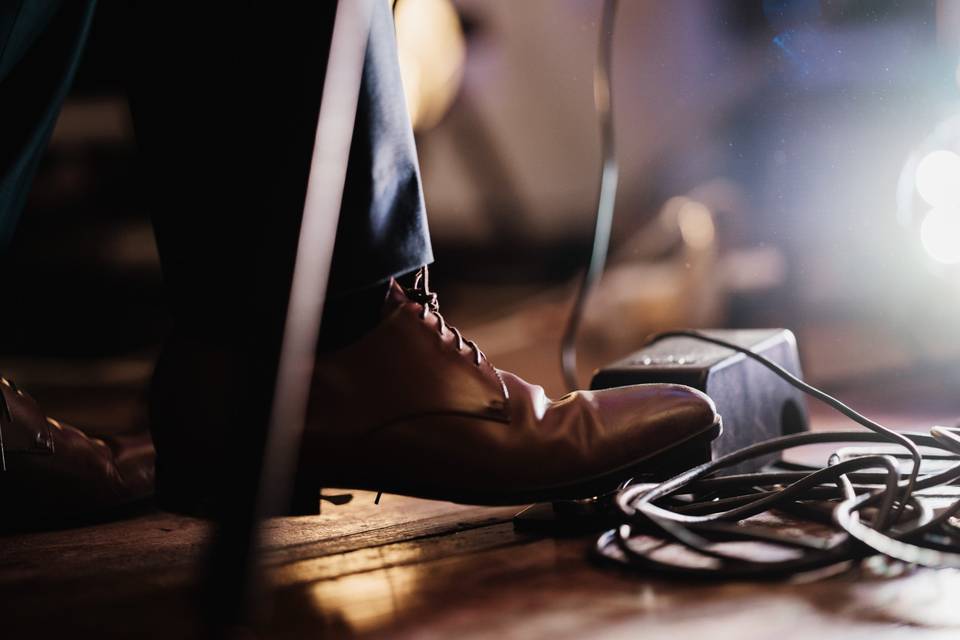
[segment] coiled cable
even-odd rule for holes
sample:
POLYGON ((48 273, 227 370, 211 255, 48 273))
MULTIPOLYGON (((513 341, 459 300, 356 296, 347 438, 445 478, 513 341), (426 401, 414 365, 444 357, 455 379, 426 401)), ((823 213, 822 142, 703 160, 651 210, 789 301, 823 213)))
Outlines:
POLYGON ((676 331, 659 335, 693 338, 736 351, 755 360, 793 386, 822 401, 870 431, 811 432, 789 435, 760 442, 686 471, 662 483, 626 485, 614 498, 614 510, 620 525, 600 535, 595 550, 605 560, 636 569, 698 578, 782 578, 826 567, 854 562, 878 554, 915 566, 960 568, 960 530, 956 517, 960 510, 960 492, 947 490, 947 505, 932 506, 945 497, 923 494, 960 482, 960 429, 935 426, 926 434, 896 432, 866 417, 835 398, 806 383, 763 356, 738 345, 693 331, 676 331), (828 443, 885 443, 906 453, 863 453, 844 459, 835 452, 823 467, 766 470, 754 473, 721 475, 721 470, 756 458, 802 446, 828 443), (825 537, 757 525, 751 518, 773 510, 784 512, 797 521, 824 524, 823 513, 830 513, 835 530, 825 537), (728 549, 721 543, 750 541, 777 546, 787 552, 787 559, 759 560, 728 549), (921 476, 924 456, 920 447, 937 451, 930 458, 953 465, 921 476), (664 545, 677 545, 694 554, 681 563, 664 557, 664 545), (910 459, 910 470, 901 470, 899 459, 910 459))
MULTIPOLYGON (((960 483, 960 429, 933 427, 928 434, 898 433, 870 419, 840 401, 796 377, 771 360, 738 345, 693 331, 672 331, 658 337, 684 336, 730 349, 756 361, 797 389, 833 408, 869 431, 818 432, 789 435, 756 444, 685 472, 660 484, 629 484, 618 493, 613 505, 621 525, 602 534, 595 547, 599 556, 618 565, 670 574, 706 578, 780 578, 881 554, 906 563, 932 567, 960 567, 960 493, 938 512, 921 492, 960 483), (835 453, 822 468, 777 469, 748 474, 720 474, 724 468, 773 453, 780 453, 795 447, 823 443, 885 443, 905 453, 861 454, 845 460, 835 453), (840 536, 819 537, 794 531, 787 533, 751 523, 751 518, 775 509, 806 522, 837 526, 840 536), (778 546, 794 554, 786 559, 764 561, 727 551, 719 544, 733 541, 759 542, 778 546), (700 558, 694 565, 668 561, 659 552, 668 544, 679 545, 700 558), (920 476, 924 459, 920 446, 937 451, 929 457, 955 463, 944 470, 920 476), (901 458, 910 459, 910 469, 904 474, 898 465, 901 458)), ((618 179, 613 120, 612 49, 617 0, 604 0, 594 75, 594 101, 601 137, 602 167, 590 259, 579 286, 561 341, 561 366, 566 385, 572 390, 579 388, 576 372, 576 339, 589 296, 601 278, 607 258, 618 179)))

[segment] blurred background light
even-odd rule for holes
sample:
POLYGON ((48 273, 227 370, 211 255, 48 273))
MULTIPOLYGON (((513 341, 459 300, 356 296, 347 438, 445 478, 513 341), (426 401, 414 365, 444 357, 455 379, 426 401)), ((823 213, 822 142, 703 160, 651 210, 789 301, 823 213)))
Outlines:
POLYGON ((687 201, 678 212, 678 223, 681 235, 684 241, 694 249, 705 249, 713 244, 715 235, 715 229, 711 212, 704 204, 693 201, 687 201))
POLYGON ((948 207, 960 205, 960 155, 950 150, 938 149, 925 155, 918 164, 915 174, 915 185, 920 196, 932 207, 948 207))
POLYGON ((466 54, 466 45, 457 12, 449 0, 398 0, 394 6, 399 61, 408 109, 415 131, 423 131, 436 125, 448 110, 455 98, 461 82, 466 54))
POLYGON ((922 245, 930 257, 943 264, 953 264, 960 263, 960 211, 956 208, 935 208, 926 215, 921 224, 920 232, 922 245))
POLYGON ((953 286, 957 281, 954 265, 960 264, 960 152, 960 116, 954 116, 939 122, 914 150, 903 166, 897 190, 898 215, 900 222, 912 231, 914 240, 923 249, 919 255, 927 271, 953 286))
MULTIPOLYGON (((804 372, 818 384, 847 382, 921 366, 960 387, 960 342, 955 339, 960 299, 960 0, 689 0, 682 2, 622 2, 618 12, 613 77, 620 176, 609 269, 584 325, 583 366, 600 365, 631 351, 649 332, 677 326, 789 326, 810 356, 804 372)), ((434 274, 449 319, 475 337, 496 364, 562 393, 553 333, 567 313, 565 296, 589 252, 600 158, 591 80, 602 0, 395 0, 400 70, 416 139, 437 268, 434 274)), ((127 29, 120 3, 101 3, 75 85, 57 124, 6 265, 8 297, 19 306, 2 324, 0 354, 6 372, 16 354, 83 357, 117 352, 143 363, 167 330, 160 269, 147 210, 151 194, 139 188, 136 146, 125 98, 127 29), (48 311, 51 299, 61 308, 86 310, 68 323, 48 311)))

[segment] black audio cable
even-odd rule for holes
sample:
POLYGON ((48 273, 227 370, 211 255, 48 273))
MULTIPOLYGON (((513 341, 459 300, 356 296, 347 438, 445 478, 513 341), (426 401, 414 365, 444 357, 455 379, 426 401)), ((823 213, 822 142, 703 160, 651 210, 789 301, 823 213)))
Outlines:
POLYGON ((607 258, 618 180, 618 166, 615 153, 615 137, 613 117, 612 70, 613 36, 618 0, 604 0, 602 18, 600 22, 597 59, 594 68, 594 103, 600 131, 602 164, 591 254, 574 299, 561 342, 561 367, 566 386, 572 391, 579 388, 576 367, 576 340, 588 298, 601 278, 607 258))
POLYGON ((831 396, 802 381, 762 355, 729 342, 693 331, 666 332, 659 337, 680 336, 704 341, 741 353, 755 360, 792 385, 830 406, 870 431, 812 432, 784 436, 755 444, 689 470, 661 483, 628 485, 617 494, 613 506, 620 525, 602 534, 595 547, 600 557, 618 565, 646 571, 701 578, 783 578, 821 568, 855 562, 877 553, 916 566, 960 568, 960 490, 947 497, 923 495, 938 488, 943 489, 960 481, 960 429, 934 426, 928 434, 900 433, 878 424, 831 396), (843 460, 835 453, 822 468, 798 468, 721 476, 722 469, 756 458, 811 444, 890 443, 905 450, 911 462, 910 471, 901 471, 897 454, 870 453, 843 460), (796 519, 822 523, 817 506, 828 508, 838 532, 824 537, 780 531, 751 523, 750 518, 777 509, 796 519), (787 559, 767 561, 753 559, 724 548, 722 542, 749 541, 776 545, 790 552, 787 559), (922 447, 938 450, 935 460, 955 463, 944 469, 921 476, 922 447), (664 558, 664 545, 680 546, 693 554, 685 563, 664 558), (946 500, 937 513, 933 505, 946 500))
MULTIPOLYGON (((598 556, 621 566, 676 575, 706 578, 781 578, 829 566, 849 564, 878 553, 911 564, 934 567, 960 567, 960 490, 937 512, 924 492, 960 484, 960 429, 933 427, 928 434, 898 433, 870 419, 840 401, 796 377, 770 359, 738 345, 694 331, 670 331, 657 337, 687 337, 723 347, 755 360, 794 387, 826 404, 869 431, 813 432, 785 436, 752 445, 657 484, 629 484, 619 491, 613 503, 620 525, 603 534, 596 543, 598 556), (720 475, 724 468, 794 447, 827 443, 885 443, 904 450, 905 455, 869 453, 844 460, 835 453, 822 468, 769 469, 758 473, 720 475), (752 524, 749 518, 776 509, 801 520, 838 526, 840 534, 826 537, 784 532, 752 524), (733 541, 752 541, 780 546, 793 554, 786 559, 760 562, 717 545, 733 541), (920 446, 938 452, 928 457, 956 464, 940 471, 921 476, 923 459, 920 446), (673 562, 662 556, 665 544, 683 547, 699 559, 695 564, 673 562), (906 474, 899 469, 899 457, 909 458, 911 465, 906 474)), ((618 178, 613 121, 612 52, 617 0, 604 0, 594 75, 594 100, 601 137, 602 167, 590 259, 579 286, 561 341, 561 366, 567 387, 577 389, 576 339, 588 298, 601 278, 607 258, 618 178)))

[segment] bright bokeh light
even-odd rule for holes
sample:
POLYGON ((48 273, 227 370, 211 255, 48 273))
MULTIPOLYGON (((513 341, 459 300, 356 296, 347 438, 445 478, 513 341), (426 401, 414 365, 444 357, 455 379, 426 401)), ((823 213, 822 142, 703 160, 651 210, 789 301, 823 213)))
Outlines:
POLYGON ((944 264, 953 264, 960 263, 960 210, 947 208, 935 208, 928 213, 921 224, 920 233, 923 247, 934 260, 944 264))
POLYGON ((457 12, 451 0, 397 0, 394 13, 400 70, 408 110, 414 129, 419 131, 428 129, 437 124, 455 99, 460 85, 466 56, 466 44, 457 12))
POLYGON ((677 220, 683 240, 693 249, 705 249, 713 244, 715 236, 715 228, 710 210, 703 203, 689 200, 682 205, 677 213, 677 220))
POLYGON ((939 208, 954 206, 960 206, 960 155, 954 152, 940 149, 933 151, 924 156, 917 166, 915 176, 915 183, 918 194, 932 207, 939 208))

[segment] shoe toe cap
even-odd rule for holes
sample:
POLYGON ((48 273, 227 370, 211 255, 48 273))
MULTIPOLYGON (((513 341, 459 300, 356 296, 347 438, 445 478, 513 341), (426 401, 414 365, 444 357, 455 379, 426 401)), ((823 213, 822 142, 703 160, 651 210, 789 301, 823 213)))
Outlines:
POLYGON ((527 384, 512 374, 501 372, 510 391, 512 424, 516 427, 528 426, 527 434, 538 442, 537 448, 551 453, 551 458, 594 473, 634 463, 713 429, 719 418, 713 401, 704 393, 688 386, 673 384, 645 384, 598 390, 572 392, 554 401, 548 399, 539 387, 527 384))
POLYGON ((609 440, 618 442, 640 455, 651 455, 712 429, 719 419, 714 402, 705 393, 690 387, 674 384, 645 384, 590 392, 609 440))

